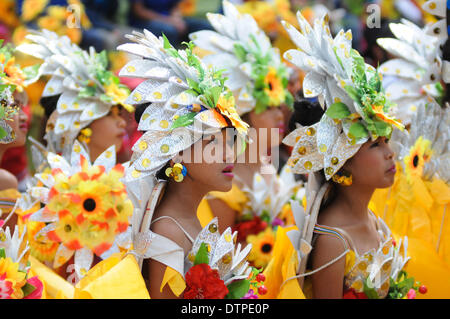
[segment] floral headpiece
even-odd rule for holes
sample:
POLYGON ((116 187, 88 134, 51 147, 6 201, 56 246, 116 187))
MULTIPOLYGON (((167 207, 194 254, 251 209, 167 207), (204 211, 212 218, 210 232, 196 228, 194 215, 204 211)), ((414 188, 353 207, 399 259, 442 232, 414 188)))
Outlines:
POLYGON ((387 96, 398 105, 395 111, 396 115, 406 124, 410 124, 411 116, 416 112, 419 105, 425 104, 430 102, 432 97, 437 98, 442 97, 444 89, 441 84, 441 79, 445 82, 450 82, 450 63, 447 61, 442 61, 442 54, 439 44, 441 40, 432 33, 430 34, 428 26, 423 29, 408 21, 403 19, 401 23, 392 23, 388 25, 396 38, 380 38, 376 42, 387 51, 397 57, 386 62, 380 66, 380 72, 384 75, 394 76, 397 79, 386 88, 387 96))
POLYGON ((56 153, 62 153, 64 157, 70 155, 73 143, 80 131, 94 121, 108 114, 112 106, 119 104, 132 113, 134 108, 124 102, 130 91, 126 86, 119 83, 119 78, 107 69, 108 63, 106 52, 96 53, 92 46, 88 52, 82 50, 76 45, 70 42, 69 38, 65 36, 60 37, 54 33, 47 30, 38 31, 32 31, 26 38, 33 43, 20 45, 17 49, 24 53, 30 54, 45 61, 39 70, 39 75, 47 75, 51 76, 44 89, 42 96, 46 97, 61 94, 57 104, 57 115, 56 120, 50 120, 47 126, 47 142, 53 147, 49 149, 56 153))
POLYGON ((247 14, 241 14, 229 1, 223 1, 224 15, 211 13, 207 14, 208 19, 216 31, 205 30, 192 33, 190 37, 195 45, 212 53, 203 58, 206 64, 225 70, 224 74, 227 78, 226 84, 237 97, 237 109, 241 115, 254 109, 258 114, 264 111, 269 107, 276 107, 284 103, 291 107, 294 99, 287 89, 288 81, 288 68, 282 63, 278 50, 272 47, 270 40, 267 36, 259 27, 251 15, 247 14))
POLYGON ((29 277, 29 265, 28 260, 29 252, 29 248, 28 244, 24 238, 26 230, 25 229, 19 237, 19 229, 17 225, 12 236, 8 226, 5 231, 0 226, 0 299, 40 299, 42 295, 43 285, 37 276, 33 277, 29 277))
POLYGON ((239 135, 246 135, 248 125, 242 121, 236 111, 233 95, 225 85, 221 72, 205 66, 201 59, 192 52, 193 44, 188 44, 185 50, 176 50, 165 37, 158 38, 145 29, 144 33, 134 32, 126 37, 137 43, 123 44, 117 48, 143 58, 130 61, 121 71, 119 75, 129 77, 137 77, 146 79, 131 94, 125 102, 136 105, 151 102, 144 112, 140 120, 138 129, 145 132, 132 148, 133 153, 130 166, 126 174, 127 190, 138 195, 140 187, 135 187, 136 182, 148 176, 154 176, 170 160, 176 156, 179 152, 188 148, 202 137, 202 133, 213 134, 230 125, 237 129, 239 135))
POLYGON ((15 58, 13 55, 13 49, 10 45, 2 46, 4 40, 0 40, 0 143, 11 143, 15 138, 15 134, 7 123, 16 112, 15 104, 13 94, 17 89, 17 92, 23 92, 25 87, 33 82, 37 79, 36 75, 39 65, 30 66, 22 69, 19 65, 15 63, 15 58))
POLYGON ((352 36, 350 31, 345 33, 341 30, 333 39, 328 24, 328 14, 321 19, 316 19, 312 28, 299 11, 297 15, 301 32, 289 24, 284 22, 285 27, 292 40, 300 48, 287 51, 284 55, 286 59, 307 72, 303 84, 304 95, 308 98, 318 97, 322 107, 326 107, 326 111, 319 122, 309 127, 300 127, 286 137, 283 142, 288 145, 294 147, 290 160, 290 164, 296 173, 310 173, 323 169, 327 180, 331 178, 342 166, 348 159, 352 157, 369 138, 374 139, 384 136, 389 138, 393 129, 393 125, 403 130, 403 125, 388 115, 391 104, 384 93, 379 72, 372 67, 364 63, 364 59, 359 54, 351 45, 352 36))
POLYGON ((52 173, 43 172, 34 176, 44 185, 30 188, 28 192, 31 197, 46 205, 30 216, 28 220, 47 223, 36 235, 42 241, 60 243, 54 258, 53 267, 58 268, 75 254, 75 271, 81 279, 90 268, 95 254, 104 259, 112 253, 119 251, 118 247, 127 248, 131 240, 128 231, 128 219, 132 214, 133 209, 131 201, 127 197, 124 184, 120 181, 124 173, 124 167, 120 164, 116 164, 115 147, 112 146, 100 155, 92 165, 86 152, 79 143, 75 141, 70 162, 66 161, 63 157, 49 152, 47 158, 52 173))

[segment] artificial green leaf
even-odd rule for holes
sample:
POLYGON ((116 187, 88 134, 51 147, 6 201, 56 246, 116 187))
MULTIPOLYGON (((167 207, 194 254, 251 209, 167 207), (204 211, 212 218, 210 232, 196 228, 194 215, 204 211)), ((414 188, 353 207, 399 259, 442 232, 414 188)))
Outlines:
POLYGON ((347 117, 351 114, 348 108, 344 103, 340 102, 336 102, 329 107, 326 112, 325 112, 327 116, 333 119, 342 119, 347 117))
POLYGON ((24 296, 25 297, 32 293, 36 288, 36 287, 27 282, 21 289, 22 289, 24 296))
POLYGON ((217 104, 221 93, 223 89, 219 86, 215 86, 210 89, 211 99, 212 104, 213 104, 212 108, 216 107, 217 104))
POLYGON ((352 87, 354 86, 347 85, 345 86, 345 90, 350 97, 350 98, 359 103, 360 102, 360 98, 358 93, 356 89, 356 88, 352 87))
POLYGON ((236 57, 242 62, 246 61, 246 58, 247 52, 244 47, 240 44, 236 43, 235 45, 234 43, 234 52, 236 57))
POLYGON ((267 210, 263 210, 260 217, 262 221, 264 221, 268 223, 270 223, 271 219, 271 215, 270 214, 267 210))
POLYGON ((4 248, 0 248, 0 258, 6 258, 5 248, 4 250, 4 248))
POLYGON ((194 122, 194 117, 199 113, 195 112, 191 112, 181 116, 175 120, 172 124, 171 129, 175 129, 175 128, 188 126, 194 122))
POLYGON ((194 91, 196 96, 202 93, 202 92, 199 86, 199 83, 189 78, 186 78, 186 80, 190 88, 190 89, 194 91))
POLYGON ((368 132, 364 126, 364 125, 358 122, 356 122, 351 125, 349 129, 349 134, 350 134, 357 140, 364 138, 368 136, 368 132))
POLYGON ((195 257, 194 264, 194 266, 200 264, 208 264, 209 262, 209 255, 206 243, 202 242, 199 248, 195 257))
POLYGON ((6 137, 7 136, 7 132, 1 127, 0 128, 0 139, 2 139, 6 137))
POLYGON ((374 122, 375 130, 378 136, 382 136, 386 137, 390 136, 390 135, 392 131, 392 127, 387 123, 383 121, 379 120, 375 121, 374 122))
POLYGON ((103 95, 100 95, 100 100, 106 103, 108 103, 112 102, 113 99, 109 96, 105 94, 101 94, 103 95))
POLYGON ((95 87, 91 86, 86 86, 79 92, 78 96, 81 98, 90 97, 94 96, 96 91, 95 87))
POLYGON ((245 279, 241 279, 243 280, 238 280, 234 281, 230 284, 227 287, 229 291, 229 292, 225 297, 225 299, 240 299, 247 294, 250 288, 250 282, 245 279))
POLYGON ((40 66, 39 64, 35 64, 37 65, 30 66, 23 68, 24 76, 25 74, 26 79, 31 79, 35 78, 38 74, 38 73, 40 66))
POLYGON ((343 65, 342 61, 338 55, 337 52, 337 47, 333 47, 333 50, 335 54, 336 58, 342 69, 342 70, 346 70, 345 69, 343 65))
POLYGON ((367 276, 367 278, 364 282, 364 286, 363 291, 369 299, 379 299, 378 295, 371 282, 369 278, 367 276))

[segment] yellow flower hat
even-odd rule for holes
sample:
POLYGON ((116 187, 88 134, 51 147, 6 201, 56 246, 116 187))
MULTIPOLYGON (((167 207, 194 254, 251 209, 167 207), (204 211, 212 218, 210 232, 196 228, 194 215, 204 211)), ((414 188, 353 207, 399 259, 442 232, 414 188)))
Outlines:
POLYGON ((120 181, 124 173, 124 167, 120 164, 115 165, 115 146, 111 147, 101 154, 92 165, 86 152, 79 143, 75 142, 70 164, 61 156, 49 152, 47 158, 52 173, 38 173, 35 177, 43 183, 45 187, 39 187, 29 190, 29 194, 42 201, 46 206, 30 216, 28 220, 48 223, 35 235, 43 237, 45 242, 59 243, 53 262, 53 267, 58 268, 75 254, 75 271, 81 279, 90 268, 95 254, 104 259, 112 253, 119 251, 119 247, 127 248, 131 240, 129 236, 129 219, 133 210, 131 202, 127 197, 124 184, 120 181))

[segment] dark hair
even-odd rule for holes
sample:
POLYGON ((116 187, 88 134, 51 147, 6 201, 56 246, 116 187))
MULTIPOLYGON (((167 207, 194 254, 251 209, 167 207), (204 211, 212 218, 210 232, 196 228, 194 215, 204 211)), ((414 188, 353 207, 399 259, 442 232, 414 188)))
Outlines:
POLYGON ((56 110, 58 100, 61 95, 62 94, 58 94, 56 95, 44 97, 41 97, 39 102, 44 109, 46 117, 47 117, 48 119, 55 109, 56 110))
POLYGON ((324 111, 318 102, 313 102, 306 99, 302 99, 294 102, 294 111, 290 119, 289 123, 289 127, 290 131, 294 131, 296 127, 296 123, 297 123, 303 126, 309 126, 314 124, 318 122, 321 118, 324 113, 324 111))
POLYGON ((138 124, 139 123, 142 116, 148 106, 151 105, 151 102, 147 102, 149 103, 140 104, 135 107, 135 112, 134 114, 135 120, 138 124))

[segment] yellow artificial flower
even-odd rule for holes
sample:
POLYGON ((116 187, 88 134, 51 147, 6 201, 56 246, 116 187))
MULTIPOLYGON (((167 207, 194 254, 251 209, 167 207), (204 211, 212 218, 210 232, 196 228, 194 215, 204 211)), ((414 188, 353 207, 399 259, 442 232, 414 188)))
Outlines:
POLYGON ((247 243, 252 244, 252 248, 250 252, 248 257, 248 261, 250 262, 257 268, 266 267, 270 260, 272 256, 272 252, 275 242, 275 234, 270 226, 266 230, 256 235, 251 235, 247 236, 247 243))
POLYGON ((244 134, 247 132, 249 125, 241 119, 236 110, 235 105, 235 98, 231 95, 227 97, 222 94, 219 98, 217 105, 217 109, 219 110, 221 114, 230 120, 233 127, 237 129, 239 133, 244 134))
POLYGON ((128 97, 130 93, 129 89, 124 87, 120 87, 115 83, 112 80, 109 84, 105 86, 106 95, 112 98, 114 104, 119 104, 123 106, 127 111, 132 112, 134 111, 134 108, 130 105, 124 103, 125 101, 128 97))
POLYGON ((269 106, 278 106, 283 103, 286 97, 285 94, 285 90, 283 86, 282 81, 278 76, 275 68, 270 66, 268 72, 265 77, 264 82, 267 87, 264 89, 265 93, 269 96, 269 106))
POLYGON ((425 163, 429 161, 432 153, 431 147, 431 141, 427 140, 420 136, 416 141, 414 145, 410 150, 409 154, 404 158, 405 170, 406 175, 409 183, 413 183, 414 179, 423 177, 422 176, 425 163))
POLYGON ((0 277, 2 281, 11 282, 12 293, 10 298, 15 299, 22 299, 24 295, 21 289, 26 283, 26 273, 19 270, 19 263, 15 263, 11 258, 7 257, 8 258, 0 258, 0 277))
POLYGON ((284 225, 284 226, 291 225, 295 225, 295 222, 293 214, 290 203, 286 203, 282 208, 282 209, 279 215, 279 218, 283 221, 284 225))
POLYGON ((59 245, 55 242, 51 241, 42 238, 42 235, 36 236, 40 230, 46 226, 46 224, 42 222, 32 221, 27 221, 26 225, 27 229, 27 237, 30 248, 30 254, 37 259, 42 262, 48 261, 49 262, 53 260, 57 249, 59 245))
POLYGON ((4 65, 4 73, 7 74, 0 79, 4 84, 8 84, 15 85, 17 90, 22 93, 24 86, 25 76, 23 72, 19 66, 15 64, 15 57, 12 57, 7 60, 4 54, 0 52, 0 64, 4 65))
POLYGON ((51 240, 63 243, 69 250, 77 250, 84 247, 88 248, 98 255, 110 248, 114 241, 116 235, 125 231, 128 226, 128 219, 133 209, 131 202, 127 197, 124 184, 120 180, 124 173, 124 168, 119 164, 106 174, 103 166, 89 166, 86 160, 82 157, 81 164, 81 171, 69 177, 54 170, 52 173, 55 183, 49 194, 50 201, 46 207, 47 213, 59 216, 55 226, 55 230, 49 232, 48 236, 51 240))
POLYGON ((32 20, 38 16, 44 9, 47 5, 49 1, 50 0, 24 0, 22 4, 22 15, 21 17, 24 22, 28 22, 32 20))
POLYGON ((383 105, 372 105, 372 109, 377 117, 383 121, 387 123, 395 126, 401 130, 405 129, 404 128, 404 125, 398 121, 391 117, 386 114, 383 110, 383 105))

